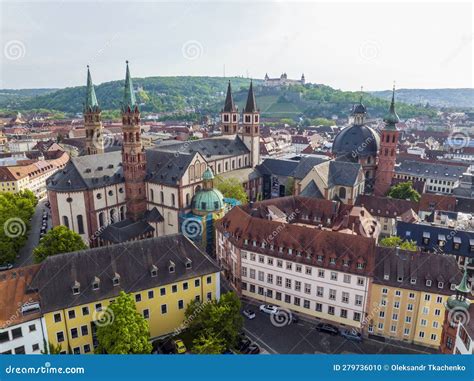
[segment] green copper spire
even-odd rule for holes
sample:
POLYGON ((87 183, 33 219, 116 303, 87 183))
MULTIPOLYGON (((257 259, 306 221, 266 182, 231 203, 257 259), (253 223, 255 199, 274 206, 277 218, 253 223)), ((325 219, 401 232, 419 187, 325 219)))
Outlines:
POLYGON ((391 104, 390 107, 389 112, 385 115, 384 119, 383 119, 386 124, 386 129, 396 129, 396 124, 400 122, 400 120, 395 110, 395 84, 393 87, 391 104))
POLYGON ((467 278, 468 280, 467 267, 466 269, 465 267, 464 272, 462 279, 460 283, 456 288, 457 291, 462 293, 469 294, 470 292, 470 288, 468 285, 467 278))
POLYGON ((129 107, 130 109, 131 110, 132 110, 137 106, 136 101, 135 95, 133 89, 133 85, 129 70, 128 61, 126 61, 126 75, 124 89, 124 94, 122 106, 122 110, 127 111, 129 107))
POLYGON ((91 111, 95 110, 99 107, 92 80, 89 68, 89 65, 87 65, 87 81, 86 94, 86 98, 84 106, 84 111, 91 111))

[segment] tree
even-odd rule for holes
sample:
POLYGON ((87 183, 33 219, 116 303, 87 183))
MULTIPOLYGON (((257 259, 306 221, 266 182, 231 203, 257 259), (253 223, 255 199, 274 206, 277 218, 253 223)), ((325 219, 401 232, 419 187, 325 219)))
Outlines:
POLYGON ((387 195, 392 198, 399 199, 409 200, 417 202, 420 200, 420 195, 414 188, 413 190, 412 181, 402 182, 398 184, 391 187, 387 195))
POLYGON ((191 302, 188 306, 185 313, 186 319, 189 323, 188 330, 193 339, 192 342, 198 346, 198 350, 192 350, 197 351, 212 348, 214 349, 220 345, 220 339, 228 349, 236 346, 237 342, 237 337, 243 325, 243 320, 240 311, 241 304, 240 300, 234 292, 229 292, 222 295, 218 302, 212 302, 202 303, 195 301, 191 302), (204 337, 200 337, 204 334, 204 337))
POLYGON ((27 239, 30 226, 30 220, 34 212, 37 201, 35 195, 30 191, 21 191, 23 192, 13 193, 8 192, 0 193, 0 264, 7 263, 11 263, 15 261, 16 256, 25 243, 27 239))
POLYGON ((98 342, 97 353, 118 354, 150 354, 152 350, 152 346, 149 340, 150 336, 148 323, 140 313, 136 309, 135 301, 131 294, 127 294, 121 291, 117 299, 109 305, 104 313, 104 317, 97 325, 97 336, 98 342))
POLYGON ((62 351, 62 347, 60 343, 59 343, 56 345, 53 344, 45 341, 45 349, 40 353, 45 354, 60 354, 62 351))
POLYGON ((210 335, 212 334, 204 333, 197 338, 193 340, 193 344, 192 351, 197 354, 220 354, 224 352, 226 348, 226 346, 223 339, 210 335))
POLYGON ((398 247, 403 250, 413 251, 417 251, 417 246, 415 241, 410 241, 402 240, 400 237, 396 236, 389 236, 391 237, 382 238, 384 239, 380 240, 379 245, 385 247, 398 247))
POLYGON ((39 245, 33 251, 35 263, 39 263, 46 259, 49 256, 64 253, 72 252, 87 249, 87 246, 82 239, 80 235, 64 226, 60 225, 55 227, 46 234, 40 241, 39 245))
POLYGON ((235 178, 231 178, 223 179, 220 177, 216 177, 216 188, 227 198, 231 198, 235 199, 239 201, 243 204, 247 203, 248 197, 242 184, 239 180, 235 178))

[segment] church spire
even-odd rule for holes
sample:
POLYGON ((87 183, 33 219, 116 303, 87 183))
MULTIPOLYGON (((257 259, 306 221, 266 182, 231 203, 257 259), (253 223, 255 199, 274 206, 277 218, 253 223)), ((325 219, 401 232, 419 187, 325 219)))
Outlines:
POLYGON ((128 64, 128 59, 126 62, 126 75, 124 89, 124 94, 122 106, 122 111, 127 111, 128 108, 133 111, 134 108, 137 107, 135 95, 133 90, 133 86, 132 79, 130 75, 129 65, 128 64))
POLYGON ((257 109, 255 97, 253 90, 253 85, 252 81, 251 81, 249 89, 248 94, 246 105, 244 111, 246 113, 251 113, 259 111, 257 109))
POLYGON ((225 101, 225 103, 223 111, 226 112, 236 112, 237 110, 234 103, 232 93, 230 79, 228 83, 227 93, 225 101))
POLYGON ((384 122, 386 123, 386 128, 389 129, 395 129, 396 124, 400 122, 400 120, 395 110, 395 84, 394 84, 392 92, 392 97, 390 107, 388 112, 384 118, 384 122))
POLYGON ((89 65, 87 65, 87 81, 86 94, 86 98, 84 106, 84 112, 96 110, 99 107, 96 95, 89 68, 89 65))

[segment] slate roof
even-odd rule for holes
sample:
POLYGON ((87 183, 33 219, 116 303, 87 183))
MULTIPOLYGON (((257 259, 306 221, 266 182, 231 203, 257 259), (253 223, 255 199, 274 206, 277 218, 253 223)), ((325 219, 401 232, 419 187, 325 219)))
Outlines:
POLYGON ((224 106, 223 111, 226 112, 235 112, 238 110, 237 109, 234 103, 232 93, 230 80, 229 79, 226 97, 224 106))
POLYGON ((171 141, 164 141, 157 144, 155 150, 163 151, 182 154, 193 154, 198 151, 206 160, 211 160, 223 158, 231 156, 241 155, 249 153, 248 149, 239 137, 233 137, 229 138, 221 137, 211 138, 181 142, 171 141))
POLYGON ((395 218, 400 216, 404 213, 412 209, 417 213, 419 209, 418 203, 413 201, 396 199, 385 197, 379 197, 371 195, 359 195, 356 200, 355 205, 365 207, 372 215, 382 217, 395 218))
POLYGON ((47 185, 48 189, 59 191, 75 191, 101 187, 123 182, 122 156, 120 151, 108 153, 75 157, 70 160, 63 170, 57 172, 47 180, 47 185))
POLYGON ((253 88, 253 84, 251 80, 248 94, 248 95, 244 112, 249 113, 255 112, 258 111, 257 107, 254 93, 253 88))
POLYGON ((460 179, 466 170, 467 166, 455 165, 449 165, 432 163, 410 160, 402 160, 395 168, 395 172, 398 174, 406 174, 419 177, 425 177, 445 180, 456 181, 460 179))
POLYGON ((301 192, 300 194, 301 196, 317 198, 322 199, 324 198, 323 194, 322 194, 313 179, 301 192))
POLYGON ((256 169, 263 175, 287 176, 288 177, 293 176, 294 171, 298 167, 299 163, 297 160, 281 159, 266 158, 261 164, 256 166, 256 169))
POLYGON ((438 255, 449 254, 474 258, 474 231, 453 230, 452 228, 445 226, 435 226, 425 223, 413 223, 401 221, 397 221, 396 226, 397 236, 403 239, 411 240, 415 241, 418 247, 422 248, 422 250, 437 253, 438 255), (443 247, 438 244, 441 238, 445 242, 443 247), (460 245, 459 249, 454 248, 458 242, 460 245), (424 242, 424 238, 428 239, 427 243, 424 242))
POLYGON ((169 152, 154 149, 146 150, 147 168, 146 166, 147 172, 146 181, 163 184, 174 186, 178 185, 180 180, 184 174, 196 154, 169 152))
POLYGON ((314 166, 319 164, 328 160, 330 158, 324 158, 313 156, 308 156, 302 158, 297 166, 294 170, 293 175, 293 177, 297 179, 301 179, 305 178, 308 173, 312 170, 314 166))
POLYGON ((131 220, 127 218, 127 219, 115 223, 107 226, 100 232, 99 237, 103 240, 107 241, 114 244, 126 242, 146 235, 155 231, 155 229, 144 219, 136 221, 131 220))
POLYGON ((455 257, 430 253, 415 252, 400 250, 394 248, 376 247, 376 258, 373 283, 377 284, 389 286, 433 293, 449 295, 453 294, 451 288, 451 284, 457 284, 462 277, 462 273, 457 264, 455 257), (416 284, 411 284, 411 278, 416 278, 416 284), (438 282, 443 282, 443 288, 438 288, 438 282), (427 286, 426 280, 431 280, 431 286, 427 286))
POLYGON ((191 241, 181 234, 160 237, 128 242, 120 244, 51 256, 45 260, 33 281, 32 286, 37 289, 41 299, 42 312, 44 313, 106 299, 118 297, 120 291, 131 292, 136 292, 196 277, 218 272, 219 268, 209 257, 194 245, 191 241), (72 287, 76 281, 80 283, 80 295, 73 295, 72 287), (91 284, 96 276, 100 281, 99 290, 92 290, 91 284), (112 280, 116 272, 121 277, 119 286, 114 286, 112 280), (151 271, 154 265, 157 269, 157 277, 151 277, 151 271), (175 265, 175 272, 169 273, 169 266, 172 261, 175 265), (185 265, 187 259, 191 260, 191 268, 187 269, 185 265))
POLYGON ((337 161, 334 160, 329 162, 329 167, 328 186, 330 187, 338 185, 341 186, 348 186, 352 187, 357 183, 357 179, 362 168, 359 163, 352 163, 337 161))
POLYGON ((353 125, 342 130, 335 136, 331 151, 337 156, 349 154, 353 154, 360 157, 373 156, 377 154, 380 146, 380 138, 379 133, 367 126, 363 125, 353 125))

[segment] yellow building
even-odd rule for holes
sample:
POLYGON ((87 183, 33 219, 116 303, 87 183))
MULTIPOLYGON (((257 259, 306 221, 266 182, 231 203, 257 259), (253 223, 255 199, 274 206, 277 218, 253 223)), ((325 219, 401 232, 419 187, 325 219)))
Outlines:
POLYGON ((372 310, 369 310, 367 319, 369 335, 380 336, 391 339, 408 342, 438 349, 440 343, 445 312, 445 303, 462 276, 454 257, 436 254, 398 251, 394 249, 379 248, 375 273, 370 292, 370 303, 372 310))
POLYGON ((188 239, 181 235, 172 235, 93 249, 47 257, 33 282, 33 287, 39 290, 46 328, 48 341, 54 345, 61 344, 63 351, 74 353, 92 353, 96 344, 95 334, 97 325, 110 323, 115 317, 108 314, 106 307, 123 291, 134 295, 137 309, 149 323, 151 339, 162 336, 184 328, 184 313, 188 304, 195 299, 203 301, 220 298, 220 280, 219 269, 206 254, 201 251, 188 239))

